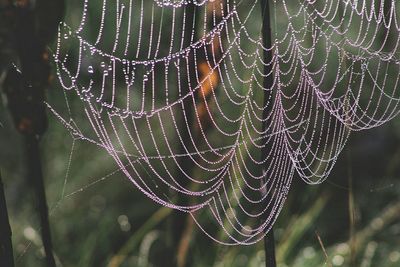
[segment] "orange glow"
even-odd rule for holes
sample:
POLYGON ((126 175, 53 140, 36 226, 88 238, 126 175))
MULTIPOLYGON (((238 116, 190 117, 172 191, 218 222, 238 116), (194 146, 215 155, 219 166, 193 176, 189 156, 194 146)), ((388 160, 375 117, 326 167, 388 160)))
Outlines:
POLYGON ((200 80, 202 81, 201 86, 199 92, 199 96, 201 96, 205 98, 211 94, 213 90, 217 87, 219 80, 219 78, 217 72, 211 68, 210 67, 207 63, 203 62, 204 63, 200 63, 198 68, 200 73, 200 80))

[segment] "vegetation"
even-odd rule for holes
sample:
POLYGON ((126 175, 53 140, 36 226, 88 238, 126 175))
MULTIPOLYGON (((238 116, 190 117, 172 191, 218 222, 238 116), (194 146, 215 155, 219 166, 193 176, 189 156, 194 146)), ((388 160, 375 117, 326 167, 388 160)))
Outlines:
MULTIPOLYGON (((300 179, 295 179, 288 199, 275 227, 278 266, 283 267, 335 266, 364 267, 384 266, 393 267, 400 265, 400 145, 400 118, 396 118, 379 128, 353 134, 328 180, 324 184, 312 186, 304 184, 300 179)), ((156 204, 139 192, 121 172, 103 149, 82 140, 74 140, 57 118, 49 114, 47 130, 38 131, 43 134, 40 145, 44 182, 47 199, 55 260, 58 266, 106 266, 110 267, 139 266, 164 266, 171 263, 176 251, 172 248, 173 238, 171 231, 172 211, 156 204)), ((10 1, 0 0, 0 88, 4 100, 0 104, 0 165, 10 221, 16 266, 43 266, 45 256, 41 235, 41 224, 36 206, 37 192, 29 180, 30 171, 26 156, 26 134, 21 136, 18 121, 10 110, 10 101, 6 94, 5 76, 9 75, 12 64, 18 61, 18 54, 9 43, 15 21, 3 25, 9 10, 4 8, 10 1)), ((195 227, 191 233, 191 239, 187 246, 186 266, 209 266, 263 266, 265 261, 263 245, 226 247, 216 244, 195 227)), ((45 98, 53 105, 65 107, 65 98, 56 79, 51 79, 45 98)), ((81 1, 66 1, 66 20, 73 21, 81 6, 81 1)), ((53 27, 44 38, 45 43, 49 43, 41 53, 54 51, 55 31, 53 27)), ((46 62, 50 68, 45 79, 41 78, 38 86, 45 89, 48 78, 55 77, 53 64, 46 62)), ((46 14, 60 14, 60 6, 42 7, 46 14)), ((69 99, 70 106, 78 105, 78 99, 69 99)), ((44 21, 46 25, 53 25, 54 21, 44 21)))

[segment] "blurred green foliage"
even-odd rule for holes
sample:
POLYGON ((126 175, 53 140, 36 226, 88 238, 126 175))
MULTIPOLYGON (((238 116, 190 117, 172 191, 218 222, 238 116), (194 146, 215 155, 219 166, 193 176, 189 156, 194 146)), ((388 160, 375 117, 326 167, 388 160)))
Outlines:
MULTIPOLYGON (((390 267, 400 266, 400 119, 398 118, 377 129, 353 134, 346 150, 339 159, 333 172, 325 183, 315 186, 306 185, 296 178, 288 199, 276 225, 277 256, 280 267, 289 266, 301 267, 318 266, 385 266, 390 267), (354 219, 351 224, 350 213, 354 219)), ((55 254, 61 266, 163 266, 174 254, 170 247, 171 239, 168 226, 170 210, 157 205, 141 194, 117 168, 106 152, 99 148, 81 141, 74 141, 57 119, 50 115, 49 127, 42 142, 43 160, 55 254)), ((43 254, 37 218, 32 202, 34 198, 25 178, 26 174, 21 145, 21 138, 14 128, 4 100, 0 106, 0 160, 9 208, 17 266, 43 266, 43 254)), ((216 244, 196 229, 189 247, 188 266, 263 266, 264 258, 263 245, 227 247, 216 244)), ((47 95, 52 105, 65 106, 65 98, 55 80, 47 95)), ((81 7, 81 1, 67 1, 67 21, 76 24, 81 7)))

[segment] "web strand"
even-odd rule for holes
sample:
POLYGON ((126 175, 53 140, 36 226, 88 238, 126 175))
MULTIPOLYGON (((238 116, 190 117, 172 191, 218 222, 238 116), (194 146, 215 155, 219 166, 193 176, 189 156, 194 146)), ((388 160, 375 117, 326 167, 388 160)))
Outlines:
POLYGON ((148 1, 136 0, 103 1, 97 15, 92 7, 96 0, 85 0, 81 21, 76 30, 64 23, 60 27, 55 58, 57 73, 68 104, 68 114, 64 115, 49 105, 50 109, 69 131, 75 140, 84 140, 103 148, 113 159, 122 173, 144 194, 156 202, 191 214, 201 229, 214 240, 227 245, 252 244, 263 238, 275 222, 289 192, 294 175, 311 184, 319 184, 327 178, 352 132, 376 127, 394 118, 399 112, 400 93, 398 89, 400 76, 398 4, 394 1, 361 0, 315 1, 273 1, 273 38, 271 47, 264 47, 261 40, 260 17, 257 0, 217 0, 213 1, 161 0, 148 1), (197 10, 192 25, 188 25, 188 4, 193 4, 197 10), (79 99, 80 107, 74 116, 68 103, 73 98, 79 99), (261 100, 265 92, 275 95, 264 104, 261 100), (271 88, 265 88, 262 81, 270 77, 273 82, 271 88), (263 52, 273 53, 270 63, 263 60, 263 52), (260 149, 267 146, 270 150, 260 160, 260 149), (176 201, 180 197, 189 197, 190 201, 183 204, 176 201), (265 180, 259 170, 263 167, 268 175, 265 180), (266 65, 271 73, 263 72, 266 65), (263 117, 263 110, 271 111, 263 117), (223 235, 217 234, 222 229, 223 235))

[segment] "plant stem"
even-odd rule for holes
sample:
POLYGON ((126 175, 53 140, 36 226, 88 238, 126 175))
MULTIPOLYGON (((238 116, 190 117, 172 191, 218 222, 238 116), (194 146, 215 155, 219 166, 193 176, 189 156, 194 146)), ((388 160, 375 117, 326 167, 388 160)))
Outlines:
POLYGON ((9 7, 8 15, 13 22, 10 29, 11 33, 10 40, 14 47, 15 53, 18 59, 16 64, 9 68, 4 83, 4 87, 10 112, 12 116, 17 130, 24 135, 28 180, 35 192, 40 220, 43 244, 46 256, 47 267, 56 267, 52 251, 52 247, 47 205, 39 149, 39 138, 46 131, 47 123, 46 108, 44 104, 45 96, 45 90, 49 84, 50 70, 49 55, 46 46, 52 39, 57 31, 58 24, 62 17, 64 6, 64 0, 42 0, 40 1, 12 1, 16 3, 9 7))
POLYGON ((9 222, 8 214, 7 209, 5 195, 2 181, 1 172, 0 173, 0 262, 5 264, 1 266, 9 267, 13 267, 14 265, 12 242, 11 238, 12 234, 11 228, 9 222))
POLYGON ((54 267, 56 266, 53 254, 50 226, 48 216, 48 208, 46 198, 43 178, 43 174, 41 164, 39 146, 39 141, 37 137, 28 134, 25 138, 25 143, 27 159, 29 179, 35 191, 35 194, 37 198, 37 207, 39 212, 41 229, 42 239, 43 244, 46 257, 47 267, 54 267))
MULTIPOLYGON (((263 82, 264 94, 264 107, 267 107, 268 102, 270 102, 273 96, 271 90, 265 90, 272 88, 273 84, 272 67, 272 50, 267 51, 263 50, 264 72, 264 78, 263 82)), ((270 15, 269 0, 260 0, 261 5, 262 21, 262 31, 263 47, 270 49, 272 46, 272 38, 270 20, 270 15)), ((273 228, 271 228, 264 238, 265 253, 266 265, 268 267, 276 267, 275 242, 273 228)), ((263 113, 263 119, 264 119, 262 127, 264 133, 271 121, 267 119, 271 110, 264 108, 263 113)), ((270 153, 270 147, 265 145, 262 149, 261 154, 263 159, 267 157, 268 153, 270 153)), ((266 168, 263 166, 262 171, 263 175, 267 176, 266 168)), ((264 183, 266 183, 268 178, 264 177, 264 183)), ((266 202, 269 200, 266 198, 266 202)))

